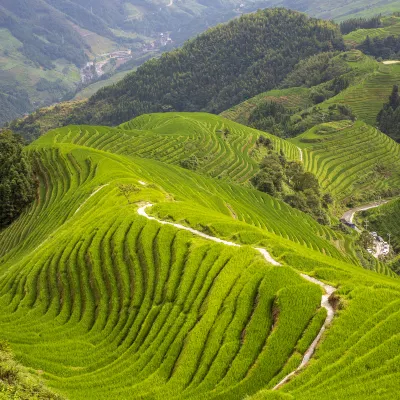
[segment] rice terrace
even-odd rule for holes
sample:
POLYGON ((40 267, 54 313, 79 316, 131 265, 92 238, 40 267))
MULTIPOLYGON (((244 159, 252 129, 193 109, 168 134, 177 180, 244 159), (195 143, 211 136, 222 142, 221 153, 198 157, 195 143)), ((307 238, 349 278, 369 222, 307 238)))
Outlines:
MULTIPOLYGON (((249 2, 227 1, 233 20, 208 30, 181 46, 136 67, 118 83, 101 89, 89 99, 56 104, 9 122, 0 131, 0 400, 124 400, 322 400, 400 400, 400 66, 400 15, 390 2, 338 2, 335 9, 330 2, 298 2, 305 14, 280 7, 251 12, 249 2)), ((111 19, 124 10, 136 10, 128 23, 147 24, 152 14, 139 14, 153 9, 155 25, 164 27, 191 12, 203 19, 211 12, 205 2, 150 2, 103 0, 109 18, 82 2, 94 30, 107 25, 115 43, 125 43, 111 19)), ((72 1, 61 18, 80 24, 72 1)), ((35 1, 29 10, 38 18, 46 8, 35 1)), ((28 46, 27 36, 19 36, 22 44, 28 46)), ((41 30, 36 29, 37 39, 43 41, 41 30)))

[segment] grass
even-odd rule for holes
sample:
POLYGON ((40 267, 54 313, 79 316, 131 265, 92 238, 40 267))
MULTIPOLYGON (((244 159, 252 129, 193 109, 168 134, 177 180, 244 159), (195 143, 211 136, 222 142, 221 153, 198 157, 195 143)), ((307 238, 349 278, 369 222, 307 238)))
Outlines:
POLYGON ((27 148, 38 170, 39 187, 36 201, 14 224, 0 233, 0 338, 8 340, 18 359, 34 374, 40 369, 47 385, 69 399, 240 399, 266 389, 258 395, 273 399, 302 398, 321 398, 321 392, 341 393, 343 398, 372 399, 379 389, 394 398, 400 389, 395 375, 387 386, 388 368, 394 373, 400 347, 397 340, 400 294, 400 283, 388 270, 366 271, 356 263, 349 238, 316 223, 313 219, 269 196, 237 184, 243 176, 225 165, 251 165, 242 147, 257 133, 218 117, 201 114, 147 115, 119 128, 83 127, 60 128, 42 137, 27 148), (283 375, 295 369, 322 323, 324 310, 320 308, 321 288, 300 278, 299 270, 338 287, 340 307, 310 365, 278 393, 269 391, 283 375), (181 143, 209 143, 210 167, 205 164, 196 172, 180 168, 170 147, 181 143), (156 204, 149 212, 163 219, 175 220, 216 236, 244 244, 241 248, 223 246, 137 215, 137 207, 145 202, 156 204), (265 247, 283 266, 270 266, 253 247, 265 247), (117 188, 122 182, 137 186, 128 203, 117 188), (223 143, 216 128, 229 127, 228 143, 223 143), (156 161, 150 156, 162 154, 160 148, 171 157, 156 161), (370 375, 376 384, 370 395, 370 375), (233 172, 218 180, 222 170, 233 172), (337 377, 329 375, 332 368, 337 371, 337 377), (385 343, 385 351, 378 352, 385 343), (368 371, 363 363, 367 359, 368 371))
POLYGON ((13 399, 24 400, 62 400, 63 398, 51 391, 42 384, 44 383, 31 374, 15 360, 7 342, 0 341, 0 399, 3 400, 13 399))

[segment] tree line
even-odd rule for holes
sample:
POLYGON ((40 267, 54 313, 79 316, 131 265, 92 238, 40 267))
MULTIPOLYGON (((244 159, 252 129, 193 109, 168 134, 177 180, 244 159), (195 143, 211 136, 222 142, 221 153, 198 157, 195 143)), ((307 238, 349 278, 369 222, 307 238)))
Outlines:
POLYGON ((0 229, 1 229, 11 224, 13 220, 19 216, 26 206, 32 202, 35 196, 35 183, 31 166, 27 157, 23 151, 23 144, 22 139, 18 137, 8 130, 0 131, 0 229))

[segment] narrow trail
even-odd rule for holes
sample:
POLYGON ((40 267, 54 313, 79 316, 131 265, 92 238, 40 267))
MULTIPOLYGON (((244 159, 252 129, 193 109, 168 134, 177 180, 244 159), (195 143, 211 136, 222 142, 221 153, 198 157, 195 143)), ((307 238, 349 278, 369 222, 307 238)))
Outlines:
POLYGON ((300 156, 300 162, 303 162, 303 151, 300 147, 296 146, 298 148, 300 156))
MULTIPOLYGON (((272 390, 277 390, 308 364, 328 325, 332 322, 335 312, 335 311, 329 301, 329 297, 336 291, 336 288, 328 285, 312 277, 302 273, 299 274, 306 280, 318 285, 323 289, 325 293, 321 299, 321 306, 327 310, 327 316, 322 327, 314 340, 303 356, 301 364, 292 372, 283 378, 272 390)), ((146 210, 154 205, 149 203, 136 210, 138 214, 146 218, 157 222, 163 225, 170 225, 176 227, 174 228, 185 230, 203 238, 219 243, 234 247, 242 247, 242 245, 205 234, 189 227, 183 225, 160 220, 147 214, 146 210)), ((279 262, 274 259, 266 249, 262 248, 253 248, 261 253, 267 262, 275 266, 283 266, 279 262)))
POLYGON ((87 201, 102 189, 110 184, 106 184, 98 188, 85 200, 75 212, 74 215, 79 212, 82 207, 87 203, 87 201))
POLYGON ((170 0, 169 5, 168 3, 167 7, 171 7, 174 3, 174 0, 170 0))

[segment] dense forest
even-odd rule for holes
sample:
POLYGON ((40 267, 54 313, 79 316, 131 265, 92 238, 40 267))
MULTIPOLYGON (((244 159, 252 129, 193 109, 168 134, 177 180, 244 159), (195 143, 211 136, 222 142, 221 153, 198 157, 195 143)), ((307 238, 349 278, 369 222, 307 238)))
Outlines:
POLYGON ((165 54, 159 59, 148 62, 114 86, 102 89, 90 99, 88 103, 70 116, 66 123, 97 123, 115 125, 144 113, 162 111, 205 111, 217 113, 254 95, 278 86, 300 60, 316 53, 339 49, 343 49, 344 45, 338 27, 332 23, 309 18, 303 14, 283 9, 271 9, 244 16, 225 25, 219 26, 186 43, 181 49, 165 54))
POLYGON ((340 27, 342 34, 347 34, 358 29, 371 29, 380 27, 382 24, 381 18, 380 16, 376 16, 368 19, 366 18, 352 18, 347 20, 340 23, 340 27))
POLYGON ((2 131, 0 134, 0 229, 4 228, 12 222, 34 198, 35 192, 35 184, 33 178, 31 167, 26 157, 22 151, 23 148, 22 141, 10 131, 2 131))
POLYGON ((294 161, 288 161, 281 150, 280 154, 274 151, 271 141, 265 137, 261 136, 258 141, 258 146, 264 146, 268 148, 268 155, 261 160, 259 173, 252 178, 253 185, 259 190, 281 199, 293 207, 298 209, 310 215, 320 223, 326 225, 330 223, 327 211, 333 200, 329 193, 322 193, 318 180, 312 172, 305 172, 302 164, 294 161))
POLYGON ((400 143, 400 105, 399 86, 395 85, 389 98, 389 101, 384 105, 377 118, 377 123, 380 130, 388 135, 400 143))
POLYGON ((377 37, 371 39, 369 36, 366 39, 358 48, 366 54, 373 56, 377 58, 388 59, 395 59, 400 57, 400 37, 391 35, 391 36, 385 38, 381 38, 377 37))

